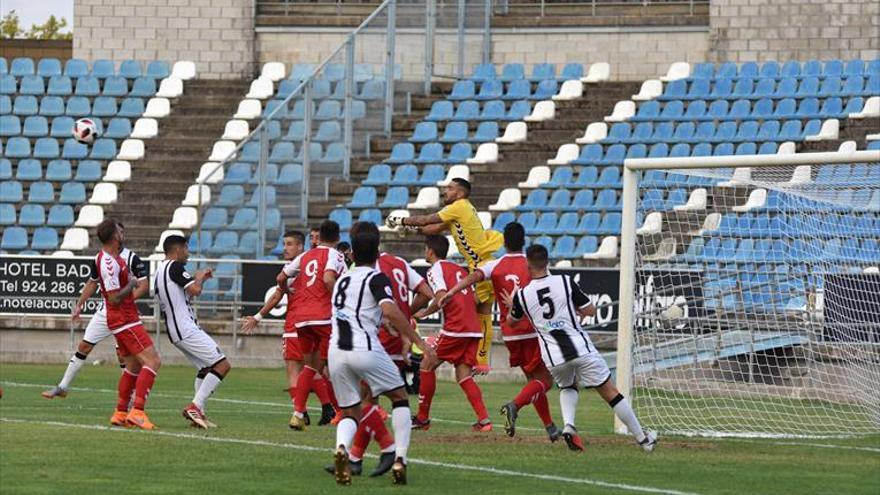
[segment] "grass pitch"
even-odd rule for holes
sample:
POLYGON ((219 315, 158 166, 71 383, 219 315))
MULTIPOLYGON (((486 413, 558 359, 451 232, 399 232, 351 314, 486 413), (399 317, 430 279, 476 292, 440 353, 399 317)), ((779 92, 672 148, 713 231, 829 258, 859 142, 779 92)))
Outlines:
MULTIPOLYGON (((163 366, 149 401, 148 415, 161 428, 156 433, 106 428, 114 403, 118 369, 108 366, 84 368, 67 399, 44 400, 38 392, 59 380, 65 363, 46 366, 0 364, 0 385, 5 391, 0 403, 0 493, 304 493, 471 493, 475 494, 636 493, 764 493, 773 494, 848 493, 880 493, 880 437, 840 440, 769 440, 701 439, 662 437, 655 454, 645 455, 629 438, 613 434, 611 411, 594 392, 583 392, 577 420, 588 447, 581 455, 568 451, 562 441, 550 445, 531 407, 521 411, 516 439, 505 436, 497 409, 520 389, 516 384, 480 384, 497 429, 488 434, 470 432, 473 415, 460 389, 454 383, 439 383, 432 411, 434 421, 429 432, 413 431, 408 487, 393 487, 389 478, 355 478, 351 487, 338 487, 322 467, 331 461, 335 428, 311 426, 306 432, 294 432, 287 427, 290 411, 282 369, 234 369, 208 405, 208 415, 221 427, 211 431, 193 430, 179 414, 191 397, 194 369, 163 366)), ((556 422, 561 424, 557 390, 549 396, 556 422)), ((373 468, 376 457, 365 458, 365 472, 373 468)), ((375 455, 378 447, 372 443, 369 452, 375 455)), ((418 399, 410 398, 414 410, 418 399)))

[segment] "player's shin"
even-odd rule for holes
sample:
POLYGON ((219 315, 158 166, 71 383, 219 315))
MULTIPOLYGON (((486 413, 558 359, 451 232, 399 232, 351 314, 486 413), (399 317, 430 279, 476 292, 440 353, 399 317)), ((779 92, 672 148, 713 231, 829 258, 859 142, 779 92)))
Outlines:
POLYGON ((575 426, 575 419, 577 406, 579 398, 577 389, 573 387, 567 387, 560 390, 560 405, 563 418, 563 423, 566 425, 575 426))
POLYGON ((155 380, 157 374, 153 369, 147 366, 143 366, 137 378, 135 389, 135 398, 133 408, 139 410, 143 411, 149 394, 155 380))
POLYGON ((352 416, 344 416, 337 426, 336 435, 336 446, 344 446, 347 453, 351 450, 354 438, 358 428, 358 423, 352 416))
POLYGON ((546 386, 539 380, 531 380, 525 385, 513 400, 512 402, 520 409, 529 404, 536 402, 539 397, 544 395, 546 391, 546 386))
POLYGON ((424 421, 430 418, 430 410, 432 401, 436 388, 436 375, 434 371, 430 370, 420 370, 419 407, 417 415, 418 419, 424 421))
POLYGON ((394 432, 395 450, 395 457, 402 459, 405 463, 410 441, 412 423, 408 400, 402 400, 393 402, 392 417, 392 424, 394 432))
POLYGON ((637 442, 641 442, 645 439, 645 435, 641 426, 628 400, 621 394, 616 394, 618 395, 608 402, 614 413, 627 427, 629 431, 634 437, 637 442))
POLYGON ((67 390, 78 373, 85 364, 87 355, 77 351, 71 358, 63 376, 61 381, 59 382, 58 387, 62 389, 67 390))
POLYGON ((312 384, 316 374, 315 369, 310 366, 305 366, 299 376, 297 381, 296 394, 294 401, 294 409, 297 416, 302 417, 304 412, 306 411, 308 396, 312 389, 312 384))
POLYGON ((465 394, 475 413, 479 422, 482 422, 488 418, 488 413, 483 400, 481 391, 479 387, 471 376, 468 376, 458 382, 461 388, 465 394))
POLYGON ((138 374, 135 374, 126 369, 121 374, 118 384, 118 399, 116 407, 117 411, 127 412, 128 411, 132 393, 135 389, 138 378, 138 374))

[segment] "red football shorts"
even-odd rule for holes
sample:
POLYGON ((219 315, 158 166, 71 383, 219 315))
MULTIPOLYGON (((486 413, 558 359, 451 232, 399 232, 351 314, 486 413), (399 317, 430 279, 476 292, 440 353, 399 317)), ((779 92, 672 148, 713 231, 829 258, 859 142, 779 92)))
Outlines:
POLYGON ((321 359, 326 360, 328 356, 329 342, 332 330, 331 325, 309 325, 297 329, 298 337, 298 341, 300 352, 304 355, 314 352, 319 352, 321 359))
POLYGON ((132 355, 137 355, 154 345, 148 333, 142 324, 139 324, 114 334, 117 345, 117 355, 121 357, 132 355))
POLYGON ((539 344, 539 339, 536 337, 522 340, 506 341, 505 344, 509 352, 509 365, 512 367, 521 367, 524 372, 528 373, 532 373, 545 367, 540 351, 539 344))
POLYGON ((293 360, 294 361, 303 361, 304 359, 302 352, 300 350, 298 342, 298 337, 282 337, 282 351, 283 359, 287 361, 293 360))
POLYGON ((470 337, 451 337, 447 335, 441 335, 437 341, 436 353, 439 359, 450 363, 454 365, 462 364, 466 364, 474 367, 477 363, 476 357, 479 346, 480 338, 470 337))

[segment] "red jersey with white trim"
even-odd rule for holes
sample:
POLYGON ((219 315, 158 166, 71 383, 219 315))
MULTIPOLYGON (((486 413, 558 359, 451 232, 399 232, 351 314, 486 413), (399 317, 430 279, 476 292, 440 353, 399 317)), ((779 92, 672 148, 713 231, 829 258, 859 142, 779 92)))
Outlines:
MULTIPOLYGON (((409 298, 410 292, 415 292, 417 287, 424 282, 424 278, 420 275, 403 259, 382 251, 377 259, 376 268, 386 275, 391 282, 393 297, 395 302, 408 321, 411 317, 409 298)), ((393 335, 382 325, 379 334, 379 339, 383 346, 392 358, 402 353, 402 338, 398 335, 393 335)))
POLYGON ((317 246, 302 254, 286 265, 283 270, 288 277, 295 277, 292 287, 293 293, 289 298, 288 307, 288 315, 292 314, 295 329, 312 325, 331 325, 331 291, 326 288, 323 279, 325 271, 332 271, 338 277, 346 271, 344 255, 335 249, 325 246, 317 246))
POLYGON ((132 276, 124 260, 119 255, 112 255, 102 250, 96 255, 95 262, 99 284, 105 305, 108 328, 114 333, 142 324, 141 323, 138 311, 132 291, 117 304, 111 304, 107 294, 118 291, 127 286, 132 276))
POLYGON ((293 291, 293 287, 295 279, 290 277, 287 281, 288 291, 285 296, 287 305, 285 316, 284 332, 282 337, 296 337, 298 336, 295 325, 293 308, 294 304, 293 291))
POLYGON ((523 253, 509 253, 496 260, 489 261, 480 268, 486 280, 490 280, 493 285, 495 298, 499 306, 501 322, 502 336, 505 341, 523 340, 529 338, 537 338, 538 336, 528 319, 521 320, 512 325, 507 322, 507 318, 510 308, 505 305, 501 296, 502 291, 512 294, 529 283, 531 279, 528 269, 526 258, 523 253))
MULTIPOLYGON (((440 334, 452 337, 470 337, 483 338, 481 327, 476 307, 477 303, 473 288, 466 288, 449 299, 447 304, 443 309, 444 323, 440 334)), ((452 262, 445 260, 440 260, 431 267, 427 274, 427 281, 435 293, 448 290, 469 274, 464 268, 452 262)))

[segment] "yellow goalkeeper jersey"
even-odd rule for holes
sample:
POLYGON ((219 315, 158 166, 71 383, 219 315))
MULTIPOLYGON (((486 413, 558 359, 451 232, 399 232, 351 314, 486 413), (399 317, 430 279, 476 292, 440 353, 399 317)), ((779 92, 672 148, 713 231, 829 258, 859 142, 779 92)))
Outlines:
POLYGON ((475 208, 469 200, 462 198, 438 211, 438 215, 448 227, 459 251, 464 257, 472 270, 481 265, 486 261, 492 259, 492 254, 503 246, 503 235, 498 231, 484 229, 475 208))

